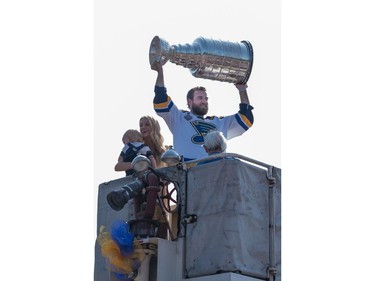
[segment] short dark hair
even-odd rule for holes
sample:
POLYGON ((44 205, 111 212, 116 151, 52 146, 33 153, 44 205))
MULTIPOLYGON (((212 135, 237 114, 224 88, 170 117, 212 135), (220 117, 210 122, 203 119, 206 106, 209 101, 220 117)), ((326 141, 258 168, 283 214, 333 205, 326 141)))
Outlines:
POLYGON ((188 101, 188 99, 193 99, 194 97, 194 92, 198 90, 206 91, 206 89, 205 88, 201 86, 196 86, 198 87, 195 87, 189 90, 186 97, 188 101))

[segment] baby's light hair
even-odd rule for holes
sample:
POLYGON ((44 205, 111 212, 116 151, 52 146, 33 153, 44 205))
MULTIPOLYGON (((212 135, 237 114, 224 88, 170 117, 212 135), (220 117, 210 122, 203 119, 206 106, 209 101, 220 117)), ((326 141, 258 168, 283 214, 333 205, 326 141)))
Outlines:
POLYGON ((127 138, 129 142, 143 142, 143 139, 141 134, 138 130, 132 129, 128 129, 124 134, 122 139, 124 143, 124 139, 127 138))

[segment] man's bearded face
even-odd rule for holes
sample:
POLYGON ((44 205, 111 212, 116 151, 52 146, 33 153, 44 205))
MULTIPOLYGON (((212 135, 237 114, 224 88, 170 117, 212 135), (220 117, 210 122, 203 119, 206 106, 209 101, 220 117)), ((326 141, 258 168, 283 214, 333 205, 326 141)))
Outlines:
POLYGON ((206 94, 205 91, 204 91, 199 90, 194 93, 194 97, 193 100, 190 100, 190 109, 192 113, 196 115, 203 116, 207 114, 208 110, 208 99, 206 94))

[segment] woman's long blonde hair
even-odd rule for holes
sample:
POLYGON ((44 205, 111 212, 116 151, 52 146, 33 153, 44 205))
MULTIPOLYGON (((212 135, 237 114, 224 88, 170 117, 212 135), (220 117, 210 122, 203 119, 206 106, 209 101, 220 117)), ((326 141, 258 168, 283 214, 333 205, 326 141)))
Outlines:
POLYGON ((162 136, 160 126, 158 121, 152 117, 150 116, 143 116, 140 118, 140 122, 143 119, 147 119, 151 126, 150 139, 151 140, 144 140, 145 142, 150 148, 155 158, 158 167, 162 165, 161 159, 161 155, 165 152, 164 141, 164 137, 162 136))

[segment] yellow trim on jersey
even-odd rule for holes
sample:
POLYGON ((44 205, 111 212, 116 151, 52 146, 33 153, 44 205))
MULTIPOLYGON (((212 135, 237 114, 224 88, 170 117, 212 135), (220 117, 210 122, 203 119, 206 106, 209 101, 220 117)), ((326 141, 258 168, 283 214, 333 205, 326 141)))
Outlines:
POLYGON ((167 108, 171 100, 171 99, 168 95, 168 98, 166 102, 156 104, 155 102, 154 104, 154 108, 157 109, 167 108))
POLYGON ((252 124, 248 118, 244 115, 240 113, 238 113, 242 121, 250 128, 252 125, 252 124))

